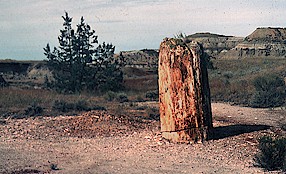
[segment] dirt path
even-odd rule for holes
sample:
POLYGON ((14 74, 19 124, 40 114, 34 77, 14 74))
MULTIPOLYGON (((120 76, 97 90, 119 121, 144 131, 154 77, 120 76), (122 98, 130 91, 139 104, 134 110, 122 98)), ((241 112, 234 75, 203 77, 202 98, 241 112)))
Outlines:
POLYGON ((95 112, 82 116, 74 117, 57 117, 53 118, 47 117, 31 119, 7 120, 0 125, 0 173, 92 173, 117 173, 121 174, 130 173, 164 173, 168 174, 179 173, 239 173, 265 173, 260 169, 253 166, 253 159, 254 155, 257 151, 257 138, 264 134, 272 134, 273 130, 258 125, 280 126, 281 121, 285 120, 285 111, 270 111, 266 109, 257 109, 245 108, 218 103, 212 105, 213 110, 215 131, 219 134, 215 140, 211 140, 203 144, 176 144, 170 143, 162 139, 158 127, 159 121, 152 121, 138 125, 117 117, 111 118, 95 112), (72 127, 70 122, 74 119, 78 125, 83 121, 88 125, 80 129, 86 130, 85 134, 78 130, 64 132, 67 128, 66 124, 72 127), (110 134, 96 134, 92 137, 84 136, 91 130, 102 131, 101 128, 114 133, 110 134), (117 132, 122 132, 118 135, 113 135, 117 132), (152 125, 153 129, 145 125, 152 125), (50 167, 55 163, 57 166, 50 167), (50 168, 59 169, 54 171, 50 168), (109 127, 108 123, 113 123, 109 127), (72 135, 78 135, 74 138, 72 135), (93 121, 97 118, 97 122, 93 121))
POLYGON ((218 120, 222 119, 223 120, 233 121, 233 122, 237 123, 254 124, 267 125, 276 127, 281 125, 282 123, 286 124, 286 111, 281 109, 281 108, 274 109, 270 109, 252 108, 236 106, 232 106, 228 104, 222 103, 212 103, 212 110, 214 118, 218 120))

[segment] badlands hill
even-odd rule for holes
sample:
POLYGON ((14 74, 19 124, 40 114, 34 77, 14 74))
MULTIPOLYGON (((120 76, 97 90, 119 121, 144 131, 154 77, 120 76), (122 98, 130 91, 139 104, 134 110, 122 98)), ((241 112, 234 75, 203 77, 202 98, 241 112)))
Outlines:
POLYGON ((204 47, 206 52, 212 56, 218 58, 237 59, 241 58, 262 57, 286 57, 286 28, 272 28, 258 28, 252 33, 245 38, 241 37, 227 36, 215 34, 207 33, 198 33, 188 36, 188 39, 196 41, 202 43, 204 47))
POLYGON ((214 57, 221 57, 219 56, 223 53, 225 53, 232 49, 237 45, 242 42, 244 38, 242 37, 228 36, 210 33, 197 33, 187 36, 188 41, 189 40, 196 41, 202 44, 204 48, 205 52, 214 57))
MULTIPOLYGON (((218 59, 229 59, 252 58, 261 58, 265 57, 278 58, 286 58, 286 28, 258 28, 249 35, 245 37, 228 36, 224 35, 209 33, 210 32, 201 33, 197 33, 190 35, 185 38, 188 40, 197 41, 203 45, 205 51, 211 56, 218 59)), ((125 51, 121 53, 125 58, 128 67, 133 67, 157 69, 158 54, 159 56, 158 50, 153 49, 143 49, 145 50, 133 51, 125 51)))
POLYGON ((124 51, 120 52, 120 55, 115 55, 116 57, 123 56, 126 67, 145 68, 152 70, 153 70, 157 69, 158 63, 159 50, 155 49, 142 49, 142 50, 124 51))
POLYGON ((192 35, 188 36, 188 39, 196 41, 202 43, 204 47, 206 52, 212 56, 218 58, 226 58, 231 59, 263 57, 286 57, 286 28, 273 28, 267 27, 269 28, 258 28, 252 33, 245 38, 239 37, 219 35, 215 34, 207 33, 199 33, 192 35))
POLYGON ((251 58, 255 57, 259 58, 262 57, 266 57, 285 58, 286 56, 286 28, 257 28, 254 32, 245 38, 242 42, 238 44, 232 49, 230 51, 223 55, 220 56, 223 58, 251 58))
POLYGON ((284 42, 286 39, 286 28, 272 28, 268 27, 270 28, 258 28, 251 34, 245 38, 246 41, 253 42, 284 42))

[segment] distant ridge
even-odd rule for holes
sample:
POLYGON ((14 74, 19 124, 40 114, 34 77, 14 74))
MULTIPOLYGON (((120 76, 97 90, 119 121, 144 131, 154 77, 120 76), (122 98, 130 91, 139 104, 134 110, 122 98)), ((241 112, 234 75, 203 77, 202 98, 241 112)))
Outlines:
POLYGON ((217 34, 212 33, 208 32, 200 32, 202 33, 197 33, 187 36, 189 38, 195 38, 208 37, 212 37, 216 38, 221 37, 235 37, 233 36, 229 36, 217 34))
POLYGON ((204 48, 204 51, 213 57, 219 57, 220 52, 221 53, 224 53, 230 50, 236 46, 238 44, 242 42, 244 38, 241 37, 229 36, 207 32, 199 32, 201 33, 197 33, 187 36, 187 39, 194 41, 196 41, 202 44, 204 48))

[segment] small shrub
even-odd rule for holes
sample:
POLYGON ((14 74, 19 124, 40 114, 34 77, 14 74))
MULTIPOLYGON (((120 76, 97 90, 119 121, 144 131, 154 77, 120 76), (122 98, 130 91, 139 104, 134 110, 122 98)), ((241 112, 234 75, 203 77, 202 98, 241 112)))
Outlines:
POLYGON ((135 109, 137 110, 144 110, 148 108, 148 106, 140 106, 135 109))
POLYGON ((151 107, 150 109, 150 107, 146 109, 146 112, 150 119, 155 120, 160 120, 160 115, 159 110, 160 109, 151 107))
POLYGON ((32 104, 32 105, 28 107, 25 111, 25 115, 31 116, 35 116, 39 115, 43 112, 43 108, 40 106, 39 106, 35 103, 32 104))
POLYGON ((94 106, 90 109, 93 110, 97 110, 106 111, 106 108, 102 106, 96 106, 98 105, 94 106))
POLYGON ((74 104, 66 102, 67 101, 60 100, 56 100, 54 103, 52 108, 54 109, 52 110, 56 110, 62 112, 68 112, 74 109, 74 104))
POLYGON ((260 107, 264 108, 271 107, 277 107, 282 106, 285 102, 286 93, 285 91, 286 89, 284 80, 278 76, 272 75, 268 76, 264 76, 255 78, 253 83, 255 87, 256 91, 252 97, 250 104, 253 107, 260 107))
POLYGON ((227 71, 223 73, 223 77, 226 77, 224 78, 229 79, 233 77, 233 75, 234 77, 233 72, 229 71, 227 71))
POLYGON ((113 101, 116 97, 117 96, 115 92, 111 91, 110 91, 106 92, 106 94, 104 96, 104 98, 108 101, 113 101))
POLYGON ((128 102, 129 100, 126 94, 124 93, 119 93, 117 97, 117 101, 119 101, 121 103, 128 102))
POLYGON ((271 93, 271 91, 258 91, 253 94, 253 95, 250 102, 251 107, 258 108, 264 108, 277 107, 282 106, 285 102, 285 98, 280 95, 276 93, 271 93))
POLYGON ((136 101, 137 102, 145 102, 145 101, 142 96, 137 96, 136 101))
POLYGON ((147 96, 145 97, 153 101, 154 100, 158 99, 159 97, 159 91, 157 90, 153 91, 147 91, 145 96, 147 96))
POLYGON ((74 106, 76 108, 73 108, 77 111, 88 111, 92 110, 88 107, 88 103, 87 102, 83 100, 80 100, 76 102, 74 106))
POLYGON ((269 171, 277 170, 281 170, 286 171, 286 138, 281 138, 273 139, 272 137, 268 136, 263 136, 263 137, 259 139, 259 147, 260 153, 257 154, 254 159, 258 166, 264 168, 269 171))
POLYGON ((89 107, 88 104, 85 100, 79 100, 74 103, 70 103, 63 100, 56 100, 53 105, 53 110, 56 110, 60 112, 64 112, 77 111, 89 111, 93 109, 94 110, 103 110, 106 108, 100 108, 96 106, 92 108, 89 107))
POLYGON ((212 70, 216 69, 216 68, 213 63, 212 59, 216 59, 212 56, 211 56, 205 52, 203 52, 203 56, 205 61, 204 61, 206 65, 206 68, 212 70))
POLYGON ((53 88, 53 84, 54 83, 50 82, 48 75, 47 77, 47 73, 44 77, 44 82, 43 87, 47 89, 49 89, 53 88))

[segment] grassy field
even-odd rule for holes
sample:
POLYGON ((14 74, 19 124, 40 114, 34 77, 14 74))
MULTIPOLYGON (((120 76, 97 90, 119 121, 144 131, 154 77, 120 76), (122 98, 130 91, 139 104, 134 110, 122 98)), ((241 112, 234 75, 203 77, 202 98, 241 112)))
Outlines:
POLYGON ((91 96, 85 94, 79 95, 67 95, 59 94, 53 91, 41 89, 31 89, 4 88, 0 89, 0 114, 9 113, 10 115, 17 114, 23 114, 28 107, 33 106, 33 105, 42 107, 45 110, 50 113, 51 110, 57 100, 60 101, 64 101, 70 103, 75 103, 79 101, 87 101, 88 103, 92 103, 97 104, 94 101, 100 100, 101 101, 99 97, 91 96))
POLYGON ((152 119, 158 119, 158 106, 157 102, 153 102, 155 98, 146 97, 146 93, 133 91, 117 92, 118 93, 108 92, 102 95, 86 93, 78 94, 63 95, 50 90, 40 89, 22 89, 0 88, 0 117, 22 118, 32 116, 41 116, 76 115, 82 112, 93 110, 108 110, 109 113, 119 115, 133 115, 145 117, 152 119))
POLYGON ((209 74, 211 93, 213 101, 218 101, 231 102, 236 104, 245 105, 247 106, 251 97, 255 90, 253 85, 253 81, 255 77, 262 76, 267 76, 273 74, 280 76, 282 78, 286 78, 286 59, 272 58, 255 58, 251 59, 246 59, 226 60, 222 59, 218 60, 213 60, 215 68, 214 70, 209 70, 209 74))
MULTIPOLYGON (((131 109, 139 111, 143 110, 155 115, 158 111, 152 107, 151 108, 139 106, 135 103, 145 101, 156 100, 158 97, 152 97, 148 98, 148 93, 152 95, 158 95, 156 92, 158 88, 158 76, 152 72, 148 72, 134 68, 130 68, 124 70, 125 76, 124 83, 125 87, 124 91, 117 93, 110 93, 99 95, 87 93, 68 95, 59 94, 50 90, 29 88, 31 89, 10 87, 6 88, 0 88, 0 115, 24 114, 27 109, 32 106, 41 106, 44 110, 43 114, 49 115, 54 114, 56 115, 60 113, 53 110, 56 101, 61 101, 74 104, 85 105, 89 108, 98 108, 102 107, 115 112, 122 112, 131 109), (122 99, 129 102, 122 105, 122 99)), ((281 77, 286 77, 286 59, 269 58, 265 59, 259 59, 219 60, 213 60, 215 69, 209 71, 209 78, 211 91, 212 101, 219 102, 228 102, 240 105, 248 106, 252 96, 255 91, 253 84, 253 80, 255 77, 273 74, 279 75, 281 77)), ((77 111, 70 111, 73 113, 77 111)))

